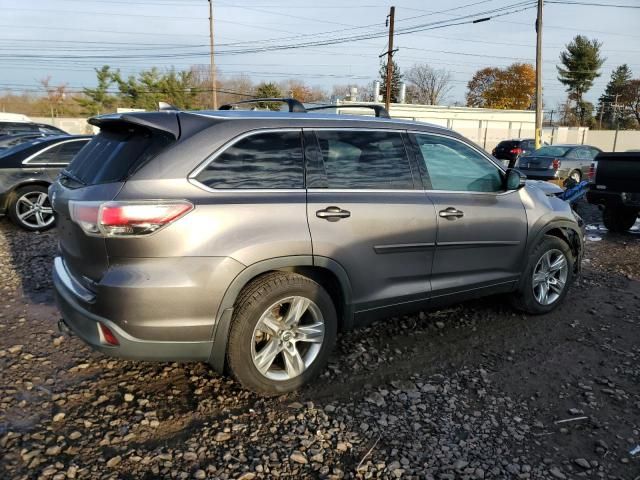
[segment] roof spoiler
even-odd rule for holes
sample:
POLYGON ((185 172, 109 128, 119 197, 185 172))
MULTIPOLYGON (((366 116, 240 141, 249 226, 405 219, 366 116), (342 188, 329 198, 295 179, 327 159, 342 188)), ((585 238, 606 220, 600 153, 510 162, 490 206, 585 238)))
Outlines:
POLYGON ((119 125, 126 124, 142 127, 172 135, 177 140, 180 135, 180 126, 176 111, 161 111, 159 112, 147 112, 133 113, 109 114, 93 117, 87 120, 89 124, 96 126, 100 128, 119 125))
POLYGON ((305 110, 310 111, 335 108, 333 109, 358 108, 366 108, 373 109, 376 117, 383 118, 390 118, 388 111, 384 107, 380 105, 360 104, 351 104, 349 105, 326 105, 308 108, 305 110))
POLYGON ((303 104, 296 100, 292 98, 257 98, 255 99, 246 100, 235 102, 229 103, 221 106, 218 110, 232 110, 235 105, 255 103, 271 102, 275 102, 286 103, 288 107, 290 113, 306 113, 307 111, 303 104))

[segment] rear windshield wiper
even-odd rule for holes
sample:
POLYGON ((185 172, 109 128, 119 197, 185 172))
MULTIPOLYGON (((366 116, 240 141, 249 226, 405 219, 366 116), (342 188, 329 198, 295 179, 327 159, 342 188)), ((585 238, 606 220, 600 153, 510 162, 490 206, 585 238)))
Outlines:
POLYGON ((82 185, 84 186, 88 185, 86 183, 78 177, 67 170, 63 169, 61 172, 61 175, 82 185))

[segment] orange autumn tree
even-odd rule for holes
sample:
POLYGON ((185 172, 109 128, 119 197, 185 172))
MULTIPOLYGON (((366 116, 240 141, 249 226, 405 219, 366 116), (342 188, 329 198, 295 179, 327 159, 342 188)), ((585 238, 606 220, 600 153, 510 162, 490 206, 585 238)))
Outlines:
POLYGON ((523 63, 515 63, 505 68, 489 67, 477 71, 467 85, 468 90, 466 96, 467 106, 487 108, 506 109, 528 109, 533 105, 535 96, 535 70, 532 65, 523 63))

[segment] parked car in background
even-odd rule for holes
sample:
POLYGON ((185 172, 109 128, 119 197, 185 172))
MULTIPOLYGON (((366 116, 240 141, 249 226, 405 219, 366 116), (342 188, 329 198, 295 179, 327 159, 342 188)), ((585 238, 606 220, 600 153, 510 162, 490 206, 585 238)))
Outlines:
POLYGON ((48 195, 48 188, 53 182, 58 174, 89 141, 92 136, 66 136, 49 136, 30 140, 21 144, 0 152, 0 214, 8 214, 9 218, 17 225, 27 230, 36 231, 42 231, 52 227, 55 222, 48 195))
POLYGON ((492 157, 454 131, 429 124, 392 119, 376 104, 376 117, 312 113, 293 99, 280 100, 289 104, 289 112, 231 110, 202 112, 171 111, 106 115, 89 120, 101 130, 50 188, 59 233, 59 255, 54 262, 53 279, 62 319, 58 325, 105 354, 125 358, 168 361, 207 361, 220 371, 229 370, 243 386, 263 394, 279 394, 303 386, 323 369, 336 341, 337 332, 387 316, 489 294, 510 293, 515 306, 534 315, 549 312, 561 303, 581 262, 583 244, 581 227, 569 204, 528 184, 516 169, 505 171, 492 157))
POLYGON ((40 133, 61 135, 65 135, 68 133, 59 128, 51 125, 40 123, 30 122, 4 121, 0 121, 0 135, 14 134, 27 133, 31 133, 35 132, 40 133))
POLYGON ((527 178, 542 180, 563 181, 570 178, 577 183, 588 178, 589 170, 594 158, 602 151, 595 147, 584 145, 560 144, 556 145, 547 145, 529 154, 519 157, 516 164, 516 168, 527 176, 527 178))
POLYGON ((640 152, 625 152, 623 153, 601 153, 596 157, 592 167, 590 188, 587 194, 587 200, 592 204, 603 206, 603 222, 606 228, 613 232, 623 232, 629 230, 635 223, 640 213, 640 152))
POLYGON ((503 165, 508 168, 513 168, 518 158, 523 155, 533 152, 535 149, 535 139, 513 139, 509 140, 502 140, 492 151, 492 155, 496 158, 503 161, 503 165))
POLYGON ((34 139, 46 137, 53 134, 45 133, 33 132, 31 133, 24 133, 16 134, 0 135, 0 152, 7 149, 11 148, 34 139))

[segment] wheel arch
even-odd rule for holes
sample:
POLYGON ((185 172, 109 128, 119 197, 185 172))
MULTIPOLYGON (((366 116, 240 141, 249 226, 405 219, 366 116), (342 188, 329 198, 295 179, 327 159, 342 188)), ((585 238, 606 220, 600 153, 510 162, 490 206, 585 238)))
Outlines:
POLYGON ((535 229, 527 248, 526 262, 533 250, 545 236, 553 236, 562 240, 568 244, 575 259, 575 273, 579 272, 584 247, 583 242, 583 235, 578 224, 564 219, 557 219, 542 222, 541 218, 541 224, 535 229))
POLYGON ((32 185, 42 186, 48 188, 51 184, 51 182, 41 179, 24 179, 17 182, 7 189, 5 194, 1 198, 0 211, 7 211, 13 200, 16 192, 18 189, 32 185))
POLYGON ((228 336, 235 303, 241 291, 250 283, 257 278, 265 274, 276 271, 299 273, 315 281, 325 288, 334 302, 338 318, 339 331, 351 328, 353 324, 353 308, 351 302, 351 287, 347 273, 341 265, 333 260, 325 257, 314 257, 310 255, 295 256, 281 257, 264 260, 248 266, 237 275, 226 290, 217 312, 213 331, 212 346, 209 362, 215 370, 222 372, 225 367, 228 336))

